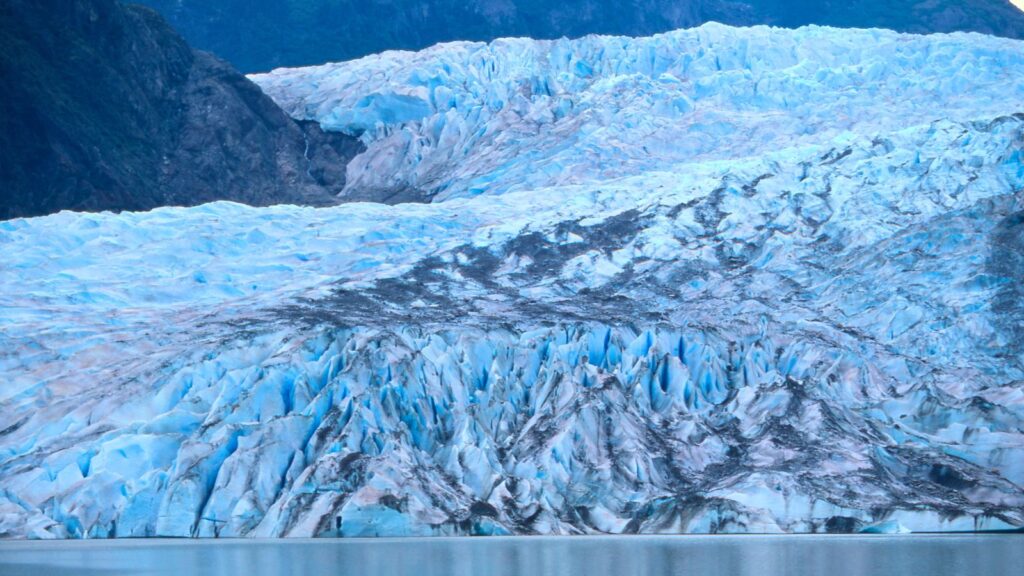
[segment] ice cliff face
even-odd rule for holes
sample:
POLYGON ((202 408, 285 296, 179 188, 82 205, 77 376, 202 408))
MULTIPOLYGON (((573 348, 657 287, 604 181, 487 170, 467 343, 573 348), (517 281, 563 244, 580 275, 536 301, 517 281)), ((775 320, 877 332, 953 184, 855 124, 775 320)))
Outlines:
POLYGON ((0 223, 0 309, 0 533, 10 537, 407 535, 416 534, 969 530, 1024 527, 1024 200, 1024 61, 1020 43, 974 35, 915 37, 872 31, 732 29, 710 26, 649 39, 589 38, 575 42, 508 41, 444 46, 256 78, 294 114, 361 135, 368 149, 349 166, 350 194, 383 189, 431 198, 432 204, 352 204, 331 208, 250 208, 228 203, 115 215, 68 214, 0 223))

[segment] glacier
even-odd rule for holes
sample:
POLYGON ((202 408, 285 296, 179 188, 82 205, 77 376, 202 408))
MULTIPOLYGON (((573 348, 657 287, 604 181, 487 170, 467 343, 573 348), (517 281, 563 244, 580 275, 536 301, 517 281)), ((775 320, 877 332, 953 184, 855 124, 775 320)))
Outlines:
POLYGON ((358 200, 370 192, 416 190, 422 198, 435 200, 529 189, 556 184, 590 184, 682 163, 730 161, 803 145, 842 145, 845 135, 885 134, 897 126, 908 127, 940 119, 958 121, 985 119, 1019 112, 1024 90, 1019 77, 1024 67, 1017 41, 972 34, 913 36, 882 30, 841 30, 811 26, 794 31, 764 27, 736 28, 711 24, 646 38, 590 36, 577 40, 502 39, 489 44, 468 42, 444 44, 416 53, 393 51, 355 61, 249 76, 295 118, 318 121, 326 128, 361 136, 373 149, 349 166, 346 194, 358 200))
POLYGON ((1024 47, 1020 42, 971 34, 915 36, 876 30, 733 28, 712 24, 648 38, 588 37, 577 40, 458 43, 252 77, 294 116, 359 136, 368 148, 350 164, 345 196, 357 200, 382 191, 423 203, 253 208, 226 202, 140 213, 62 214, 0 223, 0 536, 20 538, 469 535, 506 534, 962 531, 1024 527, 1024 47))

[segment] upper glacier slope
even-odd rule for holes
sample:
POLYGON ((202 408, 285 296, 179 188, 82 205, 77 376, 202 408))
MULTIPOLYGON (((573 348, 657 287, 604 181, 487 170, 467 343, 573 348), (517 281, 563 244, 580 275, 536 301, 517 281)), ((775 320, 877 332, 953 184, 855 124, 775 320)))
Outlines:
POLYGON ((589 37, 578 41, 463 43, 256 78, 296 115, 361 134, 368 150, 352 164, 350 193, 382 188, 444 201, 426 204, 251 208, 229 203, 113 215, 69 213, 0 223, 0 375, 0 535, 24 537, 476 534, 505 533, 967 530, 1024 526, 1024 153, 1022 43, 966 34, 918 37, 875 31, 737 29, 707 26, 647 39, 589 37))
POLYGON ((418 53, 388 52, 354 61, 299 69, 285 69, 250 77, 295 117, 319 121, 326 128, 359 134, 371 149, 350 165, 347 192, 355 198, 372 191, 419 192, 424 198, 437 199, 528 189, 551 184, 590 184, 671 164, 754 157, 783 148, 841 141, 845 133, 868 134, 940 120, 984 119, 1019 112, 1024 95, 1024 57, 1016 41, 971 34, 916 36, 876 30, 737 28, 708 24, 647 38, 591 36, 576 40, 540 41, 510 38, 488 44, 464 42, 439 45, 418 53))

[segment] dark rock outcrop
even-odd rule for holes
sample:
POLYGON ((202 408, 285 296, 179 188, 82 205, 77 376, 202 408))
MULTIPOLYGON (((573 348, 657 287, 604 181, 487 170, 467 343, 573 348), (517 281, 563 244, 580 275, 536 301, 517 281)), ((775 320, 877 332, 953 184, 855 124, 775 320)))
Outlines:
POLYGON ((193 44, 224 57, 246 72, 264 71, 281 66, 299 66, 346 60, 390 49, 419 49, 438 42, 457 40, 489 40, 500 37, 521 36, 540 38, 577 37, 592 33, 642 36, 714 21, 732 25, 767 24, 791 28, 809 24, 864 28, 877 27, 915 33, 971 31, 1016 38, 1024 38, 1024 14, 1005 0, 563 0, 557 3, 544 0, 310 0, 295 3, 277 0, 136 0, 159 9, 193 44))
POLYGON ((165 205, 192 205, 215 200, 230 200, 256 205, 291 203, 322 205, 336 202, 334 195, 343 188, 347 161, 362 149, 360 142, 346 135, 324 133, 315 125, 298 125, 252 83, 228 64, 204 52, 195 51, 151 8, 126 6, 112 0, 3 0, 0 4, 0 170, 0 219, 40 215, 62 210, 142 210, 165 205))

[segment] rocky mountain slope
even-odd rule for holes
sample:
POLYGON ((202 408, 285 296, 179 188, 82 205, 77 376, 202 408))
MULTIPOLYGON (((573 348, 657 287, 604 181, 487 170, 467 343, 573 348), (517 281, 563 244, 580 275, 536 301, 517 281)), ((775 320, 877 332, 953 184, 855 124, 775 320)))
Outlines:
POLYGON ((811 24, 862 28, 877 27, 916 33, 973 31, 1015 38, 1024 38, 1024 15, 1006 0, 567 0, 560 2, 533 0, 485 0, 474 2, 453 0, 309 0, 286 2, 278 0, 141 0, 162 12, 193 44, 230 60, 244 72, 260 72, 283 66, 309 65, 346 60, 392 49, 420 49, 439 42, 457 40, 490 40, 501 37, 571 38, 593 33, 640 36, 694 26, 711 21, 734 25, 766 24, 793 27, 811 24))
POLYGON ((325 134, 314 125, 297 124, 229 65, 208 54, 194 51, 152 10, 105 0, 50 1, 6 0, 0 6, 0 76, 4 78, 0 100, 0 219, 45 214, 61 210, 138 210, 167 205, 193 205, 214 200, 232 200, 257 205, 285 203, 334 204, 333 194, 344 186, 344 165, 361 147, 354 139, 338 134, 325 134))
POLYGON ((415 187, 436 203, 253 208, 230 203, 119 214, 63 214, 0 223, 0 285, 20 288, 0 292, 0 534, 8 537, 309 536, 734 532, 819 532, 1014 529, 1024 526, 1024 353, 1020 260, 1024 249, 1024 53, 1020 42, 972 34, 921 36, 862 30, 704 27, 654 37, 464 43, 256 77, 291 113, 359 136, 368 148, 350 167, 355 181, 415 187))

